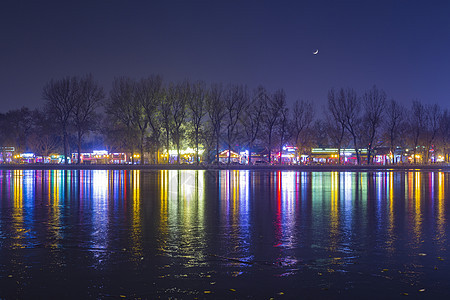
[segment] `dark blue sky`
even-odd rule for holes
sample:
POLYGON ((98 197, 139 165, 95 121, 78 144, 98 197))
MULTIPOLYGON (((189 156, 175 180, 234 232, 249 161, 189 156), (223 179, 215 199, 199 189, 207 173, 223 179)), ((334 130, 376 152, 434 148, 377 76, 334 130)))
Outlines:
POLYGON ((43 85, 52 78, 92 73, 108 91, 115 76, 125 75, 137 78, 157 73, 162 75, 166 81, 179 81, 185 79, 227 83, 244 83, 252 88, 261 83, 270 90, 284 88, 291 103, 297 99, 311 100, 320 105, 325 103, 327 92, 331 87, 353 87, 360 93, 375 84, 386 91, 389 98, 394 98, 407 105, 414 99, 450 107, 450 1, 373 0, 343 1, 249 1, 243 0, 211 1, 114 1, 31 1, 7 0, 0 3, 0 88, 1 112, 26 106, 34 108, 44 105, 41 95, 43 85), (311 53, 319 48, 318 56, 311 53))

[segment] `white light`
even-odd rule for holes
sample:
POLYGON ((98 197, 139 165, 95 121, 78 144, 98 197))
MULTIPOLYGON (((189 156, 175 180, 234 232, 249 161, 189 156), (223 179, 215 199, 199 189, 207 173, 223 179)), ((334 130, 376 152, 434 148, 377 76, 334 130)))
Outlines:
POLYGON ((247 150, 240 152, 240 155, 243 156, 249 156, 249 151, 247 150))
POLYGON ((107 155, 108 153, 108 151, 104 150, 94 150, 93 153, 95 155, 107 155))

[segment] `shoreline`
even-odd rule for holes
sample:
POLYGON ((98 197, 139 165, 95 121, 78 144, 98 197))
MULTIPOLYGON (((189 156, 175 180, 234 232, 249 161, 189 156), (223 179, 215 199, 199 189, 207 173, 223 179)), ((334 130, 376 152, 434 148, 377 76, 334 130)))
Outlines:
POLYGON ((0 170, 240 170, 295 171, 357 171, 394 171, 429 170, 434 171, 439 170, 446 171, 450 171, 450 164, 420 165, 371 165, 284 165, 268 165, 264 166, 232 165, 198 165, 169 165, 165 164, 143 165, 129 165, 107 164, 82 165, 37 164, 1 164, 0 170))

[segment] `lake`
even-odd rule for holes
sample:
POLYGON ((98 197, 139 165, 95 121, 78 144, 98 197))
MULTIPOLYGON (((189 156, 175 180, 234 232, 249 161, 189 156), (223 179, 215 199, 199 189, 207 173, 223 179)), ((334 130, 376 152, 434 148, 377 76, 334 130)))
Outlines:
POLYGON ((450 253, 449 249, 450 187, 449 173, 436 171, 361 171, 319 172, 239 170, 0 170, 0 298, 140 298, 225 299, 236 298, 265 299, 275 298, 298 299, 396 298, 406 296, 421 298, 442 298, 450 296, 450 253))

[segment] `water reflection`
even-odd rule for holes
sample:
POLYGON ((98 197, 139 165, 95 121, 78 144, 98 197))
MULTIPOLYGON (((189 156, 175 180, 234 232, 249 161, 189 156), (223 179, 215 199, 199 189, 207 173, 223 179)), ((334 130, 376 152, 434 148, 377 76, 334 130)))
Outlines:
POLYGON ((23 213, 23 171, 19 170, 14 170, 13 172, 14 184, 13 188, 14 192, 13 201, 14 201, 12 218, 13 216, 13 222, 14 234, 13 239, 14 241, 12 247, 15 248, 19 248, 23 247, 22 241, 24 237, 23 234, 25 230, 23 226, 24 226, 23 213))
POLYGON ((339 230, 339 176, 338 172, 331 172, 331 186, 330 209, 330 247, 329 245, 330 250, 335 251, 338 246, 339 230))
MULTIPOLYGON (((191 276, 210 276, 218 268, 223 268, 227 274, 239 276, 243 271, 252 274, 264 266, 283 268, 277 276, 292 276, 301 272, 306 260, 311 268, 349 272, 363 261, 367 267, 383 264, 399 269, 409 256, 416 263, 420 254, 429 253, 437 257, 450 257, 447 245, 449 228, 448 224, 449 172, 317 172, 225 170, 217 171, 191 170, 132 171, 82 170, 5 170, 0 172, 0 263, 8 269, 27 273, 27 256, 17 250, 40 249, 28 265, 36 264, 42 269, 54 272, 68 265, 84 265, 100 270, 111 268, 118 264, 128 270, 139 270, 154 278, 183 278, 191 276)), ((4 271, 0 271, 0 278, 5 276, 4 271)))
POLYGON ((387 186, 386 193, 386 197, 388 200, 388 223, 387 228, 388 232, 386 242, 386 247, 389 253, 393 254, 392 253, 394 250, 394 244, 396 240, 394 223, 395 225, 394 212, 394 173, 389 171, 386 185, 387 186))
POLYGON ((131 247, 134 258, 137 262, 142 256, 142 239, 143 235, 142 230, 141 201, 141 177, 140 170, 131 170, 131 182, 132 206, 132 215, 131 238, 131 247))
POLYGON ((250 254, 250 245, 251 241, 250 232, 250 216, 249 212, 250 208, 250 190, 251 180, 249 171, 233 170, 224 170, 219 173, 219 186, 220 196, 219 200, 220 210, 220 236, 225 238, 221 242, 221 248, 226 250, 226 256, 238 258, 243 261, 250 261, 252 258, 250 254))
POLYGON ((296 204, 297 202, 295 198, 296 194, 296 172, 277 172, 277 203, 281 204, 277 207, 281 210, 281 215, 278 219, 281 227, 280 242, 285 248, 291 249, 297 246, 298 242, 298 236, 296 214, 296 204))
MULTIPOLYGON (((92 224, 92 228, 90 240, 91 242, 89 248, 97 250, 104 250, 109 248, 108 231, 109 231, 108 212, 109 207, 108 203, 109 197, 109 191, 108 187, 110 180, 111 171, 101 170, 97 170, 90 172, 82 170, 80 176, 85 189, 88 191, 92 204, 87 198, 88 204, 95 213, 92 216, 91 222, 92 224)), ((107 256, 107 252, 101 251, 93 251, 94 258, 97 265, 103 261, 107 256)), ((81 197, 83 202, 85 197, 81 197)))
POLYGON ((448 176, 444 176, 444 173, 440 172, 438 182, 438 189, 437 222, 437 234, 436 239, 440 248, 439 250, 447 250, 445 249, 447 239, 446 232, 446 216, 445 211, 446 213, 445 204, 445 179, 448 183, 448 176))
POLYGON ((421 183, 422 177, 421 179, 422 174, 419 172, 414 172, 413 177, 414 182, 412 186, 411 186, 414 191, 414 204, 413 202, 414 210, 414 223, 413 227, 414 229, 413 231, 414 235, 413 240, 416 248, 420 246, 421 241, 422 229, 422 221, 421 198, 421 183))
POLYGON ((184 266, 188 267, 197 266, 205 263, 206 252, 205 251, 206 246, 205 233, 206 226, 205 221, 205 196, 204 191, 205 171, 199 170, 186 171, 170 170, 163 170, 158 172, 158 186, 160 190, 160 216, 158 246, 161 255, 178 258, 185 258, 184 266))

